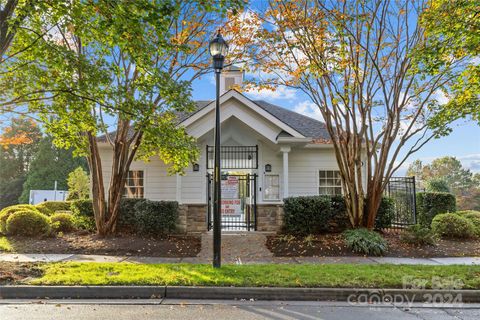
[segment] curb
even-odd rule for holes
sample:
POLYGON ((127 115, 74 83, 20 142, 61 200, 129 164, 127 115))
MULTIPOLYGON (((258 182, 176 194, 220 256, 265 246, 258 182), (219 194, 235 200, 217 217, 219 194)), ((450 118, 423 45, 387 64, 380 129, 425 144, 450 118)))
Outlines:
POLYGON ((206 287, 184 286, 0 286, 0 299, 130 299, 159 299, 163 298, 178 299, 216 299, 231 300, 235 299, 274 300, 321 301, 371 302, 375 303, 384 302, 404 303, 409 302, 434 303, 480 303, 480 290, 426 290, 404 289, 374 289, 352 288, 296 288, 274 287, 206 287))

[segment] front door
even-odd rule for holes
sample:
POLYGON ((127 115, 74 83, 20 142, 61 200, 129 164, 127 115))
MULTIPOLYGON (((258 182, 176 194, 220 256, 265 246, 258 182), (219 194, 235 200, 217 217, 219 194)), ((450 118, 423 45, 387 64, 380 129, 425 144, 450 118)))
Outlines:
MULTIPOLYGON (((257 174, 252 174, 226 173, 222 174, 221 185, 221 224, 222 230, 239 231, 249 231, 256 230, 256 182, 257 174)), ((207 174, 207 186, 208 190, 207 194, 208 200, 208 228, 210 231, 213 227, 213 175, 207 174)))

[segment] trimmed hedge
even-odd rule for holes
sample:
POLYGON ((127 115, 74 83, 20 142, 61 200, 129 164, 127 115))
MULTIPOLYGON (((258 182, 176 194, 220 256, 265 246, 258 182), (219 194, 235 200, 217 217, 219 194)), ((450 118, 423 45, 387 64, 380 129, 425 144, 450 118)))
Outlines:
POLYGON ((41 213, 46 215, 49 216, 53 215, 55 212, 60 211, 66 211, 70 210, 71 204, 70 202, 64 201, 45 201, 35 206, 41 213))
POLYGON ((75 230, 75 228, 74 219, 72 214, 64 211, 59 211, 55 213, 50 217, 51 225, 52 229, 56 232, 70 232, 75 230))
POLYGON ((431 224, 434 218, 439 214, 447 213, 452 212, 456 212, 456 200, 454 195, 449 193, 433 192, 421 192, 416 194, 417 211, 418 223, 425 227, 430 227, 431 224))
POLYGON ((178 203, 174 201, 155 201, 145 200, 137 203, 134 207, 136 221, 137 231, 143 235, 163 235, 175 230, 178 217, 178 203))
POLYGON ((469 238, 475 236, 475 227, 473 223, 467 218, 457 214, 453 213, 444 213, 436 216, 433 220, 431 226, 434 233, 440 236, 450 238, 469 238))
POLYGON ((375 222, 375 229, 379 230, 382 229, 390 227, 395 216, 395 200, 389 197, 382 197, 380 205, 377 214, 375 222))
POLYGON ((76 228, 91 231, 95 231, 96 227, 93 209, 93 204, 92 200, 85 199, 83 200, 76 200, 71 202, 70 208, 73 214, 74 224, 76 228))
POLYGON ((5 234, 7 233, 6 224, 7 224, 7 220, 10 216, 16 212, 26 210, 30 210, 34 211, 39 212, 35 206, 27 204, 21 204, 17 205, 11 206, 5 208, 0 211, 0 233, 5 234))
POLYGON ((117 230, 122 231, 131 232, 135 232, 137 223, 135 215, 136 214, 135 205, 141 202, 146 201, 145 199, 131 198, 122 198, 120 204, 119 213, 117 223, 117 230))
MULTIPOLYGON (((328 232, 337 232, 345 230, 351 225, 346 211, 345 202, 343 196, 325 196, 309 196, 291 197, 284 199, 284 221, 283 232, 299 235, 317 234, 328 232)), ((374 228, 379 229, 390 227, 395 214, 395 207, 393 199, 387 197, 383 197, 377 215, 374 228)))
POLYGON ((49 234, 50 230, 50 219, 45 215, 41 213, 36 210, 22 210, 16 212, 9 216, 6 223, 7 235, 37 236, 43 236, 49 234))
POLYGON ((456 213, 466 218, 470 221, 471 221, 475 228, 475 235, 480 238, 480 211, 468 210, 464 211, 460 211, 456 213))

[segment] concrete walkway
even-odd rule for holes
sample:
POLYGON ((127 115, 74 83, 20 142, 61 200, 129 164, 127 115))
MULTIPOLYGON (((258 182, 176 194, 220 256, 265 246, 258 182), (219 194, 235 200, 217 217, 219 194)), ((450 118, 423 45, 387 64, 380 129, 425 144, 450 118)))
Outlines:
MULTIPOLYGON (((338 257, 275 257, 266 247, 266 234, 258 232, 224 232, 222 236, 222 262, 228 264, 303 264, 307 263, 320 264, 386 264, 435 265, 451 265, 455 264, 468 265, 480 265, 480 257, 457 257, 435 258, 407 258, 385 257, 364 257, 360 256, 338 257)), ((160 263, 194 263, 211 264, 213 252, 213 238, 211 233, 204 233, 202 237, 202 249, 196 257, 173 258, 137 256, 115 256, 68 254, 20 254, 0 253, 0 261, 21 262, 63 262, 67 261, 86 262, 114 262, 147 263, 153 264, 160 263)))

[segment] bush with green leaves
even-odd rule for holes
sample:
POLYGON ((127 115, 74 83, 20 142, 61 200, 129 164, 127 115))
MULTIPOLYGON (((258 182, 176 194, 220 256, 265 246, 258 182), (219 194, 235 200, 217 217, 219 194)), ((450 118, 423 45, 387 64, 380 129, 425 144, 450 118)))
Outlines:
POLYGON ((475 236, 475 226, 470 220, 463 216, 453 213, 445 213, 437 215, 433 220, 431 227, 433 232, 437 235, 442 237, 451 238, 469 238, 475 236))
POLYGON ((145 201, 145 199, 133 198, 122 198, 120 204, 118 215, 117 226, 117 230, 121 231, 132 232, 136 231, 136 214, 135 205, 141 202, 145 201))
POLYGON ((16 205, 10 206, 5 208, 0 211, 0 233, 5 234, 6 234, 7 230, 6 229, 6 225, 7 219, 14 213, 23 210, 30 210, 39 212, 35 206, 27 204, 19 204, 21 205, 16 205))
POLYGON ((288 233, 300 235, 317 234, 328 230, 329 223, 333 216, 332 204, 331 197, 325 196, 301 196, 299 197, 292 197, 284 199, 284 231, 288 233))
POLYGON ((46 215, 49 216, 53 215, 56 211, 66 211, 70 210, 71 203, 66 201, 47 201, 40 203, 35 206, 41 213, 46 215))
POLYGON ((475 228, 475 235, 478 237, 480 237, 480 211, 468 210, 464 211, 460 211, 456 213, 464 217, 470 221, 471 221, 475 228))
MULTIPOLYGON (((284 232, 297 235, 304 235, 343 231, 351 225, 346 210, 345 201, 343 196, 302 196, 300 197, 291 197, 284 199, 284 224, 283 226, 284 232)), ((375 223, 375 228, 380 229, 389 227, 393 220, 395 213, 395 204, 392 198, 383 197, 378 211, 375 223)))
POLYGON ((419 246, 428 245, 434 245, 436 241, 436 237, 434 232, 430 229, 422 226, 422 225, 417 224, 408 227, 401 235, 401 240, 406 243, 419 246))
POLYGON ((432 221, 436 215, 446 213, 452 212, 456 212, 456 200, 454 195, 449 193, 433 192, 421 192, 416 194, 417 211, 418 223, 425 227, 430 227, 432 221))
POLYGON ((70 212, 66 211, 57 211, 57 212, 53 214, 50 218, 51 224, 51 228, 56 232, 61 232, 65 233, 70 232, 75 230, 75 227, 73 215, 70 212))
POLYGON ((41 213, 36 210, 32 210, 24 209, 16 212, 9 216, 6 223, 6 229, 8 235, 17 235, 33 237, 40 236, 44 236, 50 234, 50 221, 49 217, 41 213))
POLYGON ((388 244, 384 238, 378 233, 364 228, 358 229, 352 229, 344 231, 343 234, 347 247, 353 252, 367 255, 371 255, 378 256, 382 255, 386 252, 388 248, 388 244))
POLYGON ((164 235, 169 233, 175 231, 177 219, 178 219, 178 203, 174 201, 155 201, 145 200, 139 202, 134 206, 137 230, 141 235, 164 235))
POLYGON ((382 197, 380 205, 377 214, 375 222, 375 229, 379 230, 382 229, 390 227, 392 223, 395 216, 395 200, 389 197, 382 197))
POLYGON ((73 214, 74 224, 76 228, 89 231, 95 231, 96 227, 93 208, 93 204, 92 200, 85 199, 83 200, 75 200, 71 202, 70 208, 73 214))

